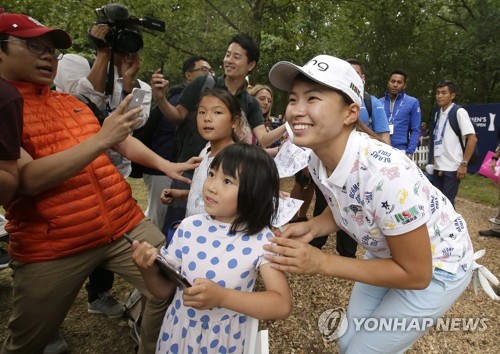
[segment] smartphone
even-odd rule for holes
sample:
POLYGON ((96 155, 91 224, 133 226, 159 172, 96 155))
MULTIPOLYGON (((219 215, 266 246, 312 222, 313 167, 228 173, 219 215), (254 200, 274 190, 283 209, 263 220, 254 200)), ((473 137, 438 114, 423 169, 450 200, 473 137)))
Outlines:
MULTIPOLYGON (((183 276, 179 270, 178 270, 165 259, 162 255, 158 254, 155 261, 159 268, 162 275, 183 289, 191 286, 190 282, 183 276)), ((124 233, 124 237, 131 245, 134 241, 128 234, 124 233)))
POLYGON ((164 72, 164 61, 162 60, 160 64, 160 73, 163 74, 164 72))
POLYGON ((132 92, 132 100, 130 101, 129 102, 125 111, 126 112, 130 111, 130 110, 141 106, 142 104, 147 91, 139 88, 134 88, 132 92))

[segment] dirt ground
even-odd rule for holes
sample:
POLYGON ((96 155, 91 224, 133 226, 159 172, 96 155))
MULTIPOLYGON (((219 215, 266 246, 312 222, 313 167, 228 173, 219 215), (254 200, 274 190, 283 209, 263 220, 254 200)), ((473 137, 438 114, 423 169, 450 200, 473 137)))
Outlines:
MULTIPOLYGON (((291 316, 286 320, 261 322, 260 327, 269 331, 270 353, 337 353, 337 341, 324 341, 318 327, 318 319, 323 312, 330 309, 347 307, 350 292, 353 284, 349 281, 333 279, 321 276, 307 276, 289 275, 288 279, 292 290, 294 304, 291 316)), ((448 318, 482 319, 486 326, 484 331, 467 331, 461 330, 448 332, 432 329, 410 349, 407 353, 498 353, 500 303, 490 300, 480 288, 477 296, 473 293, 472 284, 446 314, 448 318)), ((86 292, 82 290, 62 326, 62 332, 69 344, 71 353, 133 353, 134 343, 129 335, 129 330, 125 319, 109 319, 102 316, 88 314, 86 308, 86 292)), ((496 208, 482 205, 457 197, 456 204, 457 209, 466 219, 475 250, 485 249, 486 253, 479 263, 487 267, 494 274, 500 277, 500 239, 478 236, 478 230, 490 228, 488 219, 496 214, 496 208)), ((11 270, 0 271, 0 344, 6 336, 8 319, 11 313, 11 270)), ((122 300, 132 288, 118 278, 112 292, 122 300)), ((328 252, 335 252, 335 239, 331 236, 324 250, 328 252)), ((292 190, 289 184, 284 190, 292 190)))

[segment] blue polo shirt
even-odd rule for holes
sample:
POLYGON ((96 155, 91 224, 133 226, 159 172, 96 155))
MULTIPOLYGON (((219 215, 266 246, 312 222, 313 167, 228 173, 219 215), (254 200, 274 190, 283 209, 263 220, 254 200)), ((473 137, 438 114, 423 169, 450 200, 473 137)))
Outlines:
POLYGON ((370 120, 370 118, 363 99, 360 112, 360 120, 365 124, 373 131, 377 134, 389 132, 388 120, 383 106, 379 100, 375 96, 371 95, 370 96, 372 104, 372 116, 370 120))
POLYGON ((391 134, 391 144, 395 149, 403 150, 408 154, 413 154, 417 147, 420 134, 421 114, 419 102, 416 98, 408 95, 403 91, 397 95, 393 108, 391 113, 391 100, 388 92, 386 92, 384 96, 379 99, 384 107, 388 119, 389 125, 393 124, 393 134, 391 134))

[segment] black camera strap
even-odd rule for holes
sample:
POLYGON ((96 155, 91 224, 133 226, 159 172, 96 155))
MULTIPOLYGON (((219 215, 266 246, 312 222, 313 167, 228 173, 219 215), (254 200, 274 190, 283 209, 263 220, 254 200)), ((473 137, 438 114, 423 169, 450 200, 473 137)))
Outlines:
POLYGON ((108 96, 112 96, 114 87, 114 54, 112 50, 111 52, 110 59, 108 64, 108 68, 106 84, 105 93, 108 96))

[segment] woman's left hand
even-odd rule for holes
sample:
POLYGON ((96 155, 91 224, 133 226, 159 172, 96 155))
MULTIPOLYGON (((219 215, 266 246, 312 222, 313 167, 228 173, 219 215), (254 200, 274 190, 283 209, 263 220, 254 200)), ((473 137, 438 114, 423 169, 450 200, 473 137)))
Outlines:
POLYGON ((224 289, 214 282, 208 279, 204 278, 197 278, 194 282, 192 287, 186 288, 184 289, 183 296, 184 306, 192 307, 196 309, 201 310, 210 309, 218 306, 221 301, 221 297, 224 296, 222 292, 224 289))
POLYGON ((286 272, 289 272, 303 274, 316 274, 320 273, 321 266, 325 255, 322 251, 312 246, 305 242, 288 238, 278 237, 271 238, 272 245, 265 245, 264 249, 275 254, 267 254, 263 257, 272 262, 272 268, 286 272))

